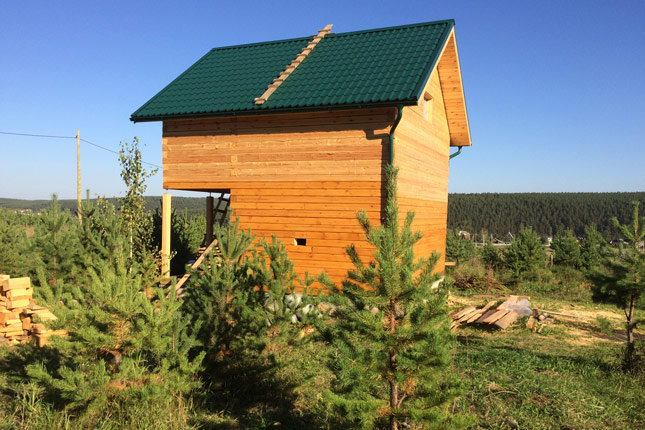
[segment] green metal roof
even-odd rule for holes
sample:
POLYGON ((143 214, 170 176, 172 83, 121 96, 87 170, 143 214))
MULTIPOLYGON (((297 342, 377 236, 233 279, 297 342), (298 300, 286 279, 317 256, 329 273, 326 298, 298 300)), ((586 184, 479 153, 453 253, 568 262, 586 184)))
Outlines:
POLYGON ((313 37, 266 42, 213 49, 130 116, 132 121, 152 121, 173 118, 312 109, 382 105, 412 104, 417 102, 453 26, 454 20, 447 20, 386 28, 326 35, 302 62, 263 104, 255 105, 254 98, 262 95, 269 85, 297 56, 313 37))

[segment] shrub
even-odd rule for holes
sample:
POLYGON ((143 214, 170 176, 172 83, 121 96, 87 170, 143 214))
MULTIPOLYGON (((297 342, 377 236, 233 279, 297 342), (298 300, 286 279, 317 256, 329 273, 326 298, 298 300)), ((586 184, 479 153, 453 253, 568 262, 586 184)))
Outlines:
POLYGON ((453 277, 455 287, 462 290, 469 290, 486 288, 487 284, 487 270, 478 259, 471 259, 456 266, 452 274, 452 279, 453 277))
POLYGON ((179 401, 200 384, 193 377, 200 365, 202 355, 188 359, 188 352, 196 343, 187 333, 187 322, 180 312, 181 301, 176 299, 174 293, 167 297, 164 290, 151 288, 155 281, 151 276, 150 266, 154 267, 154 259, 150 256, 142 258, 142 263, 130 260, 129 238, 123 234, 119 218, 115 218, 113 207, 105 211, 97 210, 92 213, 92 222, 87 220, 84 264, 85 272, 74 285, 58 283, 55 290, 41 284, 40 295, 59 318, 53 325, 67 330, 70 336, 53 338, 52 348, 59 360, 54 364, 35 363, 27 366, 27 374, 45 389, 48 394, 59 399, 65 410, 78 417, 78 426, 97 427, 108 417, 117 417, 123 423, 132 422, 132 415, 143 409, 167 411, 170 403, 179 401), (104 258, 103 253, 110 249, 111 258, 104 258), (146 290, 152 293, 150 298, 145 294, 146 290))

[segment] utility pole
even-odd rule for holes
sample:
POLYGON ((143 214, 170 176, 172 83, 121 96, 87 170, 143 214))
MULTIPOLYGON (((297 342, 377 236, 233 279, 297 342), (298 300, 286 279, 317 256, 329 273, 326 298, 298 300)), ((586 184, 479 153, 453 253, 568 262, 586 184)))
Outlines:
POLYGON ((79 222, 82 222, 81 217, 81 179, 80 156, 80 132, 77 128, 76 140, 77 138, 77 213, 79 222))

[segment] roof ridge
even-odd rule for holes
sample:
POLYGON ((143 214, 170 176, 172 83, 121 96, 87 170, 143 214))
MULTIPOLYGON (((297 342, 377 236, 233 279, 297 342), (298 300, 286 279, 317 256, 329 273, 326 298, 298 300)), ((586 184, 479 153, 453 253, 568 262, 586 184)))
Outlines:
POLYGON ((298 41, 302 41, 311 39, 315 36, 305 36, 299 37, 285 39, 281 39, 269 41, 256 42, 236 45, 231 45, 220 47, 216 47, 209 50, 209 53, 215 51, 244 48, 249 47, 253 47, 265 45, 271 45, 280 43, 284 43, 298 41))
MULTIPOLYGON (((360 33, 365 34, 376 32, 393 30, 405 28, 411 28, 432 25, 436 25, 442 23, 448 23, 455 24, 455 19, 447 19, 445 20, 429 21, 425 22, 377 28, 371 29, 357 30, 339 33, 330 33, 326 36, 335 36, 335 37, 360 33)), ((269 41, 255 42, 243 44, 218 47, 213 48, 208 52, 230 49, 235 49, 247 47, 266 45, 310 39, 316 36, 304 36, 300 37, 297 37, 285 39, 280 39, 269 41)))
POLYGON ((357 34, 367 34, 377 32, 395 30, 406 28, 412 28, 425 26, 432 25, 436 25, 444 23, 455 25, 455 19, 448 19, 444 20, 432 21, 417 23, 386 27, 353 31, 340 33, 332 33, 328 36, 332 36, 336 37, 357 34))

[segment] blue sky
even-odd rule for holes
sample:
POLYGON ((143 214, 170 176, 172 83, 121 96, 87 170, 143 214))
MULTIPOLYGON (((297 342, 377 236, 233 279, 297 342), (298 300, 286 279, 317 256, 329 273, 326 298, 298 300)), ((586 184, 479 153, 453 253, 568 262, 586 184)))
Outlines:
MULTIPOLYGON (((161 123, 132 124, 129 115, 213 47, 312 35, 329 22, 334 24, 333 31, 340 32, 454 18, 473 144, 451 162, 450 192, 509 192, 644 191, 645 183, 645 1, 575 1, 349 1, 124 1, 94 2, 86 1, 3 1, 0 22, 0 132, 74 136, 78 127, 82 138, 118 152, 120 142, 136 136, 142 141, 144 160, 161 166, 161 123)), ((62 198, 76 197, 76 145, 74 139, 45 139, 0 134, 0 197, 36 199, 58 194, 62 198)), ((82 187, 95 195, 119 196, 124 193, 117 156, 82 142, 82 187)), ((162 193, 161 173, 149 181, 148 195, 158 195, 162 193)))

